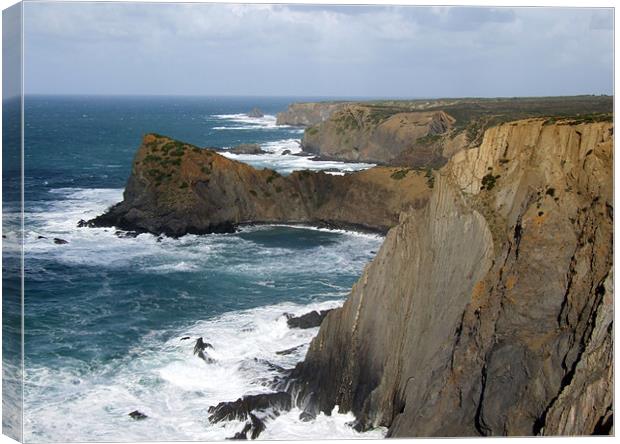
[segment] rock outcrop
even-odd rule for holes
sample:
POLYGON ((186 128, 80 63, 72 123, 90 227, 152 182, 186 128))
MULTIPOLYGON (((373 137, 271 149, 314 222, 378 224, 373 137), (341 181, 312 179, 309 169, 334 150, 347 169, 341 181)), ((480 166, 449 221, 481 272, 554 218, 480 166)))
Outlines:
POLYGON ((266 154, 267 152, 263 150, 259 144, 240 144, 229 149, 228 151, 234 154, 266 154))
MULTIPOLYGON (((347 161, 361 161, 411 167, 440 167, 458 151, 479 146, 486 130, 499 124, 529 118, 544 117, 554 121, 569 116, 578 116, 583 122, 610 121, 610 114, 613 110, 613 98, 609 96, 574 96, 570 97, 553 97, 494 99, 469 98, 462 99, 406 100, 385 100, 341 103, 327 114, 327 118, 315 119, 313 124, 306 129, 303 140, 304 149, 323 158, 347 161)), ((303 104, 303 109, 312 109, 312 104, 303 104)), ((316 104, 326 108, 327 103, 316 104)))
POLYGON ((384 232, 397 223, 400 211, 422 206, 430 194, 431 185, 423 172, 383 167, 337 176, 321 172, 299 171, 285 177, 272 170, 258 170, 246 164, 229 159, 210 149, 203 149, 150 133, 144 139, 134 159, 132 171, 125 190, 123 201, 109 209, 106 213, 82 225, 93 226, 114 226, 122 230, 179 236, 190 233, 232 232, 237 225, 247 223, 308 223, 330 227, 355 228, 384 232))
POLYGON ((403 212, 399 224, 390 231, 380 251, 353 288, 344 306, 328 314, 304 361, 296 367, 288 389, 294 395, 297 405, 311 415, 321 411, 328 413, 338 404, 340 411, 354 411, 360 430, 386 425, 392 437, 566 434, 610 433, 613 419, 613 297, 612 270, 613 200, 612 191, 613 125, 605 122, 587 123, 533 119, 500 125, 486 131, 480 147, 458 152, 437 174, 431 197, 423 207, 403 212))
POLYGON ((259 108, 255 107, 246 115, 251 118, 260 118, 264 117, 264 114, 259 108))
POLYGON ((318 102, 314 103, 311 102, 307 103, 294 103, 290 105, 286 111, 278 113, 276 123, 278 125, 305 126, 310 126, 315 125, 328 119, 332 114, 346 105, 346 102, 318 102))
POLYGON ((304 151, 317 154, 323 158, 350 161, 361 161, 379 163, 389 163, 396 159, 405 151, 416 152, 408 165, 413 167, 438 166, 442 164, 442 152, 437 142, 450 130, 455 120, 444 111, 393 112, 390 108, 361 104, 349 104, 333 113, 328 120, 305 130, 302 144, 304 151))

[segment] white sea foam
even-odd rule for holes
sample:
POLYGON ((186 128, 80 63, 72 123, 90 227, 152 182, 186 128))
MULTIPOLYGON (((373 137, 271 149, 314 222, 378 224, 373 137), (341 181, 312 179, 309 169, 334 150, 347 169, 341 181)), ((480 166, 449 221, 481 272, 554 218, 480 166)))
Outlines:
MULTIPOLYGON (((305 305, 286 303, 229 313, 210 320, 197 322, 180 329, 174 337, 165 340, 158 331, 144 337, 128 357, 93 370, 77 367, 57 371, 42 367, 28 367, 26 397, 26 439, 30 441, 67 441, 220 440, 231 436, 242 428, 242 423, 237 421, 212 424, 208 421, 207 408, 221 401, 234 400, 245 394, 269 392, 267 384, 277 373, 269 364, 289 368, 302 359, 312 338, 317 333, 317 328, 304 330, 288 328, 284 313, 302 314, 311 310, 337 307, 341 300, 305 305), (217 361, 209 365, 193 354, 193 341, 200 336, 214 346, 207 353, 217 361), (137 409, 148 415, 148 420, 135 422, 127 414, 137 409), (276 352, 297 347, 291 354, 281 355, 276 352), (180 340, 189 335, 192 340, 180 340)), ((355 418, 350 414, 321 415, 311 422, 303 422, 298 419, 299 411, 295 409, 269 421, 261 439, 328 438, 383 437, 385 430, 360 434, 346 424, 355 418)))
POLYGON ((302 150, 298 139, 292 139, 290 138, 277 141, 264 143, 261 147, 267 154, 236 154, 224 151, 221 154, 229 158, 249 164, 257 168, 268 168, 273 169, 283 174, 289 174, 294 171, 299 170, 311 170, 315 171, 326 170, 338 170, 329 173, 336 174, 340 174, 367 169, 375 166, 375 164, 359 162, 322 161, 312 160, 314 156, 302 156, 298 155, 302 150), (290 151, 290 154, 283 154, 286 150, 290 151))
POLYGON ((276 116, 272 115, 265 115, 262 117, 250 117, 246 114, 221 114, 219 115, 213 115, 212 117, 219 120, 231 122, 231 125, 214 127, 215 130, 250 130, 263 129, 286 128, 286 126, 276 125, 276 116))
MULTIPOLYGON (((322 297, 329 295, 333 300, 306 305, 286 303, 227 313, 218 317, 147 334, 124 356, 100 365, 69 359, 62 368, 27 365, 25 435, 27 441, 65 441, 222 440, 240 430, 243 425, 238 421, 209 424, 207 408, 222 401, 234 400, 245 394, 268 391, 267 382, 277 375, 269 363, 289 369, 302 359, 317 329, 301 330, 288 328, 283 313, 303 314, 313 309, 331 308, 341 304, 348 289, 320 279, 316 281, 325 287, 322 297), (217 361, 209 365, 193 355, 193 341, 201 335, 216 348, 207 352, 217 361), (148 421, 134 421, 126 414, 137 409, 149 415, 148 421), (280 355, 275 352, 297 347, 290 355, 280 355), (191 341, 180 341, 183 336, 191 336, 191 341)), ((189 235, 176 240, 143 233, 135 238, 118 238, 113 229, 76 228, 77 220, 92 218, 122 198, 122 190, 65 188, 52 191, 59 199, 30 208, 27 215, 26 257, 51 257, 62 263, 111 267, 136 267, 146 273, 195 272, 217 266, 226 268, 228 272, 252 277, 257 286, 276 286, 276 276, 299 274, 299 270, 357 272, 381 242, 381 237, 341 230, 333 242, 306 249, 300 255, 282 246, 265 248, 259 238, 244 235, 271 229, 266 226, 243 227, 241 234, 199 236, 189 235), (54 237, 65 239, 69 244, 58 245, 53 242, 54 237), (243 260, 233 258, 241 252, 243 260)), ((380 437, 385 433, 382 429, 360 435, 346 424, 354 418, 349 414, 321 415, 309 423, 298 420, 299 411, 293 410, 271 421, 261 439, 380 437)), ((328 230, 309 227, 289 226, 301 230, 328 230)))
MULTIPOLYGON (((81 219, 91 219, 122 198, 122 189, 79 189, 67 188, 53 190, 61 200, 32 209, 26 214, 27 228, 25 239, 25 250, 28 257, 52 257, 62 263, 112 267, 137 267, 148 272, 161 273, 184 271, 194 271, 228 259, 235 251, 244 251, 247 257, 262 257, 260 262, 241 261, 230 265, 230 269, 244 274, 257 272, 261 269, 281 273, 299 273, 299 268, 327 272, 337 265, 344 272, 354 272, 367 257, 370 250, 377 250, 383 236, 344 230, 333 230, 301 225, 275 225, 302 230, 314 230, 341 234, 334 246, 317 246, 307 250, 294 261, 289 260, 291 252, 285 248, 265 247, 253 241, 231 234, 202 236, 188 235, 179 239, 161 238, 145 233, 134 238, 117 236, 114 228, 77 228, 77 222, 81 219), (66 240, 69 244, 59 245, 54 243, 54 237, 66 240)), ((243 233, 270 230, 272 226, 248 226, 240 228, 243 233)))

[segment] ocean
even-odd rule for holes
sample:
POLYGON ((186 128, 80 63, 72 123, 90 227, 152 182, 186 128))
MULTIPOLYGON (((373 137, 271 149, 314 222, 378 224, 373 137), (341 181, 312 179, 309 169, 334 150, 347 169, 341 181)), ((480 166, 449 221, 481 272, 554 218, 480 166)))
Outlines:
MULTIPOLYGON (((276 375, 273 364, 291 369, 304 356, 310 341, 319 329, 288 329, 284 313, 303 314, 311 310, 339 306, 384 239, 378 235, 283 225, 247 227, 234 234, 190 235, 175 239, 143 234, 136 237, 118 237, 114 229, 77 228, 78 220, 92 218, 122 199, 122 192, 129 174, 132 159, 144 133, 155 132, 203 147, 230 147, 242 143, 259 143, 269 155, 226 155, 262 168, 272 168, 285 175, 296 169, 327 169, 333 174, 366 168, 372 165, 315 161, 281 152, 298 152, 302 129, 275 125, 275 114, 301 98, 75 97, 34 96, 25 98, 25 304, 25 341, 24 438, 31 442, 178 440, 222 440, 242 429, 242 422, 209 423, 207 407, 245 395, 270 391, 266 383, 276 375), (193 341, 200 336, 215 347, 208 352, 216 361, 210 365, 193 355, 193 341), (256 106, 266 114, 255 120, 244 115, 256 106), (138 422, 127 415, 137 409, 149 417, 138 422), (299 346, 295 353, 283 356, 275 352, 299 346), (67 244, 55 244, 54 237, 66 240, 67 244)), ((260 439, 383 437, 384 429, 360 434, 346 424, 354 419, 351 414, 322 415, 310 422, 301 422, 295 409, 270 421, 260 439)), ((16 234, 5 227, 5 255, 16 257, 19 251, 6 248, 14 243, 16 234)), ((20 193, 5 185, 5 214, 20 193)), ((4 175, 11 174, 11 164, 5 163, 4 175)))

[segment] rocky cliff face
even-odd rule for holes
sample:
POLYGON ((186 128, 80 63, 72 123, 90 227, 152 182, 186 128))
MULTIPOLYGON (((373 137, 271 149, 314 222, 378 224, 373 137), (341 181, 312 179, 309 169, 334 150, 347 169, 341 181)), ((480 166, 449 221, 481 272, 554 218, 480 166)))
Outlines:
POLYGON ((451 128, 455 120, 444 111, 428 111, 396 112, 386 107, 362 104, 348 104, 335 112, 326 120, 306 130, 304 135, 302 144, 305 151, 318 154, 324 158, 351 161, 361 161, 381 163, 394 163, 415 167, 438 166, 444 163, 441 146, 442 138, 451 128))
POLYGON ((424 206, 403 213, 397 226, 391 229, 382 248, 352 290, 344 306, 328 314, 303 363, 294 370, 291 389, 298 404, 309 413, 330 412, 337 404, 341 411, 354 411, 361 429, 387 425, 390 436, 544 435, 609 433, 612 426, 613 297, 612 270, 613 201, 612 194, 613 124, 532 119, 504 124, 487 131, 480 147, 456 153, 447 165, 438 172, 431 197, 424 206))
POLYGON ((309 126, 315 125, 328 119, 332 114, 346 105, 346 102, 319 102, 315 103, 294 103, 290 105, 286 111, 277 114, 276 125, 309 126))
POLYGON ((177 236, 189 233, 231 232, 240 223, 309 223, 339 227, 357 227, 385 232, 398 221, 399 213, 404 210, 422 206, 428 197, 432 184, 422 172, 380 167, 340 176, 302 171, 284 177, 271 170, 258 170, 246 164, 226 158, 209 149, 202 149, 155 134, 148 134, 144 139, 134 159, 132 171, 124 193, 124 200, 102 215, 87 223, 92 226, 114 226, 127 230, 177 236))

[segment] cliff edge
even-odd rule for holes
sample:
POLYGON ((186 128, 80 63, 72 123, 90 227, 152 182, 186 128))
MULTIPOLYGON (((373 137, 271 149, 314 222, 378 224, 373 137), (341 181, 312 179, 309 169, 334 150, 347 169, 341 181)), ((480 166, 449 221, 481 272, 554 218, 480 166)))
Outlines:
POLYGON ((289 106, 286 111, 278 113, 276 117, 276 124, 280 125, 301 126, 305 127, 315 125, 328 119, 332 114, 345 106, 347 102, 306 102, 304 103, 294 103, 289 106))
POLYGON ((345 161, 360 161, 418 168, 430 167, 435 168, 441 167, 458 151, 479 146, 486 130, 499 124, 529 118, 555 116, 555 121, 576 115, 591 121, 610 120, 609 115, 613 110, 613 98, 608 96, 574 96, 568 97, 505 98, 485 99, 480 98, 416 100, 386 100, 355 102, 293 104, 285 114, 293 114, 297 119, 306 118, 306 128, 302 143, 304 150, 324 158, 345 161), (320 119, 316 109, 323 110, 320 119))
POLYGON ((306 414, 329 413, 334 407, 355 413, 360 430, 385 425, 392 437, 495 435, 553 435, 611 433, 613 418, 613 282, 612 269, 613 201, 613 124, 606 122, 589 123, 578 120, 530 119, 498 125, 486 131, 480 147, 456 153, 437 174, 434 190, 424 206, 404 212, 376 256, 352 290, 343 307, 328 314, 304 361, 296 367, 288 389, 306 414))
POLYGON ((438 148, 438 142, 453 126, 455 119, 443 111, 416 111, 406 112, 392 107, 366 104, 348 104, 333 112, 329 118, 305 131, 302 143, 304 151, 320 155, 322 158, 349 161, 363 161, 383 164, 392 162, 407 150, 415 150, 416 154, 408 164, 413 167, 438 166, 443 164, 442 150, 438 148))

